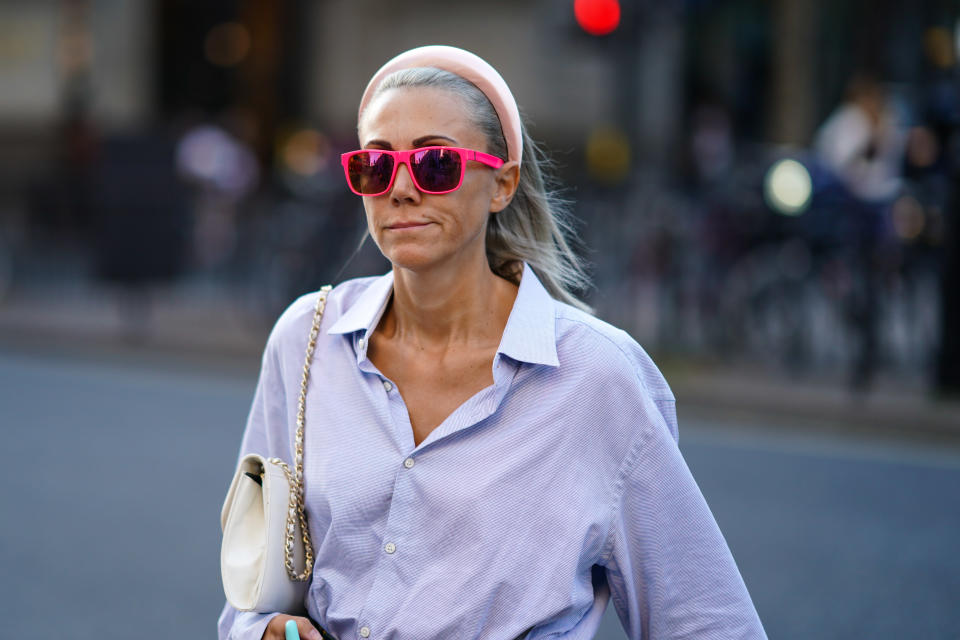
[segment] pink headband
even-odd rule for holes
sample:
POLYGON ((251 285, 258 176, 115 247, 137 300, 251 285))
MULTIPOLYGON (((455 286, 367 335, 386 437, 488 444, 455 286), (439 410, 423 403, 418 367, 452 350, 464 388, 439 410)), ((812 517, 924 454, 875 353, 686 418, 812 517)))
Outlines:
POLYGON ((368 84, 362 97, 358 111, 358 119, 374 94, 381 81, 389 74, 399 70, 420 67, 434 67, 454 73, 464 78, 479 88, 491 102, 499 118, 508 149, 508 160, 520 162, 522 155, 522 132, 519 111, 515 100, 507 84, 498 72, 484 60, 474 54, 462 49, 450 46, 433 45, 415 48, 400 54, 389 61, 378 70, 368 84))

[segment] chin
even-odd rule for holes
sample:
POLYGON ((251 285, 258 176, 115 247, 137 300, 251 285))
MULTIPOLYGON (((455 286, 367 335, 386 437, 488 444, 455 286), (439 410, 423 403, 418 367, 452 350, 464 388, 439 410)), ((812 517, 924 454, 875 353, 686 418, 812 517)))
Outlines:
POLYGON ((470 254, 480 251, 486 265, 485 251, 468 243, 458 242, 459 238, 454 238, 437 234, 430 234, 429 236, 411 237, 381 237, 377 244, 385 258, 395 267, 417 272, 421 272, 460 262, 470 254))
POLYGON ((427 270, 445 262, 449 255, 445 252, 440 251, 438 246, 400 246, 382 252, 394 267, 417 271, 427 270))

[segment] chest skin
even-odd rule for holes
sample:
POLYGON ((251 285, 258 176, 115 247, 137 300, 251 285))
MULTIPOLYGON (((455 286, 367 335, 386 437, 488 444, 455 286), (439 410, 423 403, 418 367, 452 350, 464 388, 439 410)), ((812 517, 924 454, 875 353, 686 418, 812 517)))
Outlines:
POLYGON ((373 333, 368 351, 368 358, 384 375, 395 383, 406 405, 416 446, 420 443, 456 409, 479 391, 493 384, 492 365, 497 345, 450 348, 435 352, 402 344, 398 341, 385 338, 382 334, 373 333))

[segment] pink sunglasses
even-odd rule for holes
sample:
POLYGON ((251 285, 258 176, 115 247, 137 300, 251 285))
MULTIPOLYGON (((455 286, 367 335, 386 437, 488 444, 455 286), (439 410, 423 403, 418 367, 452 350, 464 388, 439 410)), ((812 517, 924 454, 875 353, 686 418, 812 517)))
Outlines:
POLYGON ((355 194, 363 196, 377 196, 387 193, 392 187, 400 164, 406 164, 414 184, 419 191, 428 194, 445 194, 456 190, 462 185, 467 160, 475 160, 495 169, 504 165, 503 159, 481 152, 457 147, 433 146, 401 151, 365 149, 342 154, 341 159, 349 187, 355 194))

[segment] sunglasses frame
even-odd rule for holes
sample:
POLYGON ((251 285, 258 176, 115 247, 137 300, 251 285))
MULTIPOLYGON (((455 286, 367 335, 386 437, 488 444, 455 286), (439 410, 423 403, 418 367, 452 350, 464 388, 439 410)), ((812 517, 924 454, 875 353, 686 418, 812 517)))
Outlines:
POLYGON ((341 162, 348 186, 353 193, 365 197, 374 197, 386 194, 392 189, 401 164, 405 164, 412 181, 416 188, 424 194, 439 195, 450 193, 459 189, 462 185, 466 171, 466 161, 474 160, 497 170, 505 164, 503 160, 495 156, 479 151, 464 148, 448 146, 428 146, 407 150, 362 149, 341 154, 341 162), (446 190, 432 191, 423 188, 418 182, 413 167, 410 163, 411 156, 430 150, 444 150, 457 152, 460 158, 460 175, 455 187, 446 190), (363 153, 372 153, 385 154, 393 158, 393 169, 389 182, 384 190, 376 193, 362 193, 354 188, 350 178, 349 163, 352 158, 363 153))

